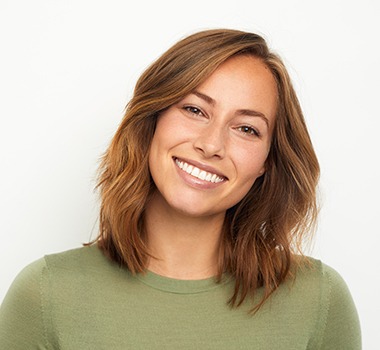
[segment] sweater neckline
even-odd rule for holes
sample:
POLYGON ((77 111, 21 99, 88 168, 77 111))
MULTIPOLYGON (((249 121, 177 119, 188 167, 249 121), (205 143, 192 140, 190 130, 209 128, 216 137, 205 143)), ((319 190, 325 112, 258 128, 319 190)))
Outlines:
POLYGON ((227 283, 230 279, 227 274, 223 274, 221 282, 217 283, 215 276, 209 278, 197 280, 185 280, 172 278, 160 275, 148 270, 146 272, 135 275, 135 278, 146 285, 158 290, 171 293, 182 294, 192 294, 206 292, 218 288, 227 283))

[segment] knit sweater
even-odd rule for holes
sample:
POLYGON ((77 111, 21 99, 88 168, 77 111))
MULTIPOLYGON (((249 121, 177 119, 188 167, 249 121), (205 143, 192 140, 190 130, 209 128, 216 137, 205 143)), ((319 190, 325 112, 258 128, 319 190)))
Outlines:
MULTIPOLYGON (((298 270, 295 279, 283 283, 258 312, 253 315, 248 313, 254 301, 247 299, 239 308, 231 308, 227 302, 233 292, 234 280, 226 274, 219 284, 212 278, 201 280, 180 280, 164 277, 148 271, 144 274, 132 275, 129 271, 106 258, 95 245, 47 256, 31 264, 20 273, 11 286, 0 308, 0 349, 14 350, 23 349, 108 349, 259 349, 272 350, 291 349, 356 350, 361 349, 360 329, 357 313, 350 294, 345 283, 337 272, 319 261, 310 258, 311 265, 298 270)), ((264 290, 259 289, 256 296, 258 301, 264 290)))

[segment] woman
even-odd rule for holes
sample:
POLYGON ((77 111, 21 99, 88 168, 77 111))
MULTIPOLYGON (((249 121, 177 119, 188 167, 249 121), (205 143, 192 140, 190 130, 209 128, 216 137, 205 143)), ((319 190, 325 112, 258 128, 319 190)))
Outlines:
POLYGON ((334 270, 318 261, 301 256, 298 249, 303 235, 312 230, 317 214, 316 195, 319 167, 291 81, 280 58, 271 52, 262 38, 255 34, 232 30, 210 30, 197 33, 180 41, 165 53, 144 72, 138 81, 124 118, 103 159, 98 184, 101 196, 100 233, 95 243, 82 248, 46 257, 27 267, 16 279, 0 310, 0 347, 10 349, 156 349, 360 349, 360 330, 356 310, 346 285, 334 270))

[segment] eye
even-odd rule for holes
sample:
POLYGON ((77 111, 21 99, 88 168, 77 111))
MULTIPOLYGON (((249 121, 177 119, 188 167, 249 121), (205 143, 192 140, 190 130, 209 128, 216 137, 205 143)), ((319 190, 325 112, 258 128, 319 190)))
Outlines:
POLYGON ((191 114, 199 116, 204 116, 204 114, 200 108, 193 106, 184 106, 183 109, 191 114))
POLYGON ((258 131, 254 128, 250 126, 239 126, 241 127, 237 127, 236 129, 246 135, 250 136, 250 135, 259 137, 260 135, 259 131, 258 131))

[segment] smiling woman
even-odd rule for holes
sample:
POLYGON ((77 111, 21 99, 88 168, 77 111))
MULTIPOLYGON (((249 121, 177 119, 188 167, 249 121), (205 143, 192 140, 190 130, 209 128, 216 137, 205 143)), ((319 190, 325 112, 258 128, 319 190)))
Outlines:
MULTIPOLYGON (((277 104, 277 93, 275 80, 264 64, 259 60, 250 56, 240 55, 230 59, 218 67, 214 73, 194 91, 163 112, 159 116, 150 149, 149 168, 158 192, 164 198, 157 207, 153 202, 159 199, 155 195, 148 208, 156 213, 163 209, 163 202, 168 204, 167 210, 172 209, 171 217, 175 216, 177 211, 201 218, 217 218, 221 228, 226 210, 237 204, 248 192, 258 177, 264 173, 266 159, 269 152, 277 104)), ((152 215, 148 211, 147 218, 152 215)))
POLYGON ((120 126, 102 160, 98 186, 101 197, 100 228, 98 237, 83 248, 48 256, 30 265, 16 278, 0 310, 0 348, 15 349, 33 348, 52 349, 132 348, 137 349, 360 349, 360 330, 356 310, 346 285, 337 272, 319 261, 303 256, 299 248, 303 237, 313 230, 317 215, 316 188, 319 176, 319 167, 297 98, 286 70, 280 58, 269 50, 263 38, 255 34, 233 30, 211 30, 200 32, 183 39, 167 51, 141 75, 120 126))

